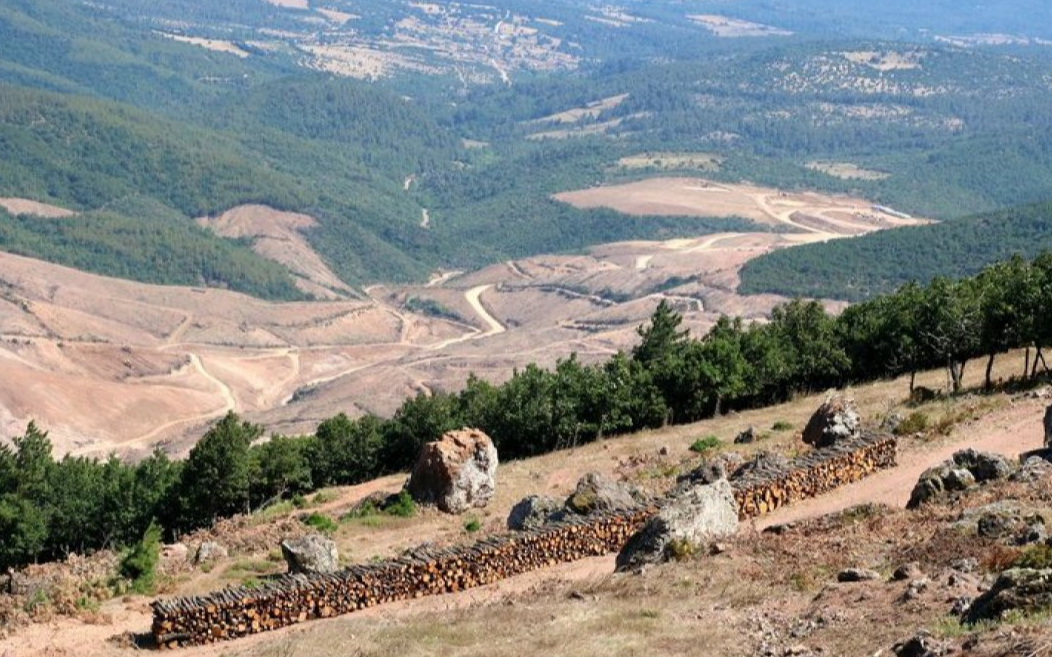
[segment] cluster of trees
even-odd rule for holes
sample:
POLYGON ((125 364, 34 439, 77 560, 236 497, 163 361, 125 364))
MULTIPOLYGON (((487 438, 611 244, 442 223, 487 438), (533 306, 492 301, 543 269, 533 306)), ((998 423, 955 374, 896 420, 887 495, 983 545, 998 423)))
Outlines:
POLYGON ((739 291, 746 294, 765 293, 858 301, 891 291, 910 280, 928 282, 940 275, 953 278, 975 275, 983 267, 1020 253, 1032 257, 1052 243, 1052 202, 1032 205, 934 224, 877 232, 851 239, 776 251, 748 262, 742 269, 739 291))
POLYGON ((531 364, 500 386, 472 377, 461 392, 418 396, 406 401, 391 418, 336 416, 321 423, 313 435, 301 437, 274 436, 263 442, 264 428, 229 414, 208 431, 182 462, 158 453, 136 464, 69 456, 55 461, 46 435, 33 426, 0 455, 0 567, 87 550, 132 544, 154 520, 171 536, 320 487, 355 483, 409 467, 422 445, 459 426, 476 426, 491 435, 504 459, 528 457, 643 428, 698 420, 729 410, 777 403, 795 394, 945 366, 951 388, 959 391, 967 360, 988 355, 987 384, 995 355, 1020 346, 1037 349, 1023 375, 1048 371, 1041 348, 1052 344, 1052 252, 1030 261, 1018 257, 990 267, 974 278, 955 280, 940 278, 925 287, 913 283, 831 317, 818 302, 793 301, 775 309, 769 322, 745 325, 740 319, 721 318, 705 336, 693 338, 681 326, 682 318, 665 302, 658 307, 633 350, 597 364, 584 364, 571 356, 549 370, 531 364))

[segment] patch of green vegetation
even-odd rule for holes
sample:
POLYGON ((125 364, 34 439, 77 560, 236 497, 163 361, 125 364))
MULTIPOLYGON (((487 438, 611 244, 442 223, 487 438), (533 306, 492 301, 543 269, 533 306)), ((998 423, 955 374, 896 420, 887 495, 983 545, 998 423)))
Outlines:
POLYGON ((691 558, 698 552, 698 546, 694 543, 685 539, 675 538, 669 541, 666 547, 666 551, 669 557, 678 561, 683 561, 691 558))
POLYGON ((132 590, 141 594, 147 594, 152 592, 154 588, 156 567, 160 557, 161 535, 161 527, 155 522, 151 522, 142 537, 129 551, 122 560, 120 566, 120 572, 121 576, 131 581, 132 590))
POLYGON ((303 519, 303 523, 312 528, 324 534, 328 535, 334 533, 338 527, 337 523, 327 515, 315 512, 310 514, 303 519))
POLYGON ((706 454, 718 448, 722 443, 718 437, 714 435, 709 435, 702 438, 698 439, 690 445, 689 449, 694 452, 700 454, 706 454))
POLYGON ((793 424, 787 421, 783 420, 776 420, 772 425, 772 430, 779 432, 790 431, 794 428, 793 424))
POLYGON ((918 410, 912 412, 897 425, 894 430, 894 434, 902 436, 920 433, 924 433, 931 425, 931 421, 927 413, 918 410))
POLYGON ((1035 544, 1026 547, 1013 563, 1011 567, 1024 568, 1041 569, 1052 568, 1052 546, 1041 544, 1035 544))
POLYGON ((456 321, 462 321, 459 315, 436 300, 427 297, 409 296, 404 305, 405 309, 409 311, 431 317, 456 321))
POLYGON ((464 523, 464 528, 467 533, 473 533, 478 532, 481 528, 481 523, 479 519, 475 517, 471 517, 464 523))

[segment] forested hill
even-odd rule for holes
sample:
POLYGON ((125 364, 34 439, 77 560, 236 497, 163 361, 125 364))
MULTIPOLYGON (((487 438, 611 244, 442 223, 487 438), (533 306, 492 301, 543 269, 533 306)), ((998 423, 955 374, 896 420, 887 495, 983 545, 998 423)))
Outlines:
POLYGON ((888 292, 909 281, 927 282, 938 276, 957 277, 975 274, 988 264, 1019 254, 1029 257, 1052 247, 1052 202, 1031 205, 935 224, 884 231, 849 240, 838 240, 769 253, 748 263, 741 272, 740 292, 749 294, 770 292, 784 295, 857 301, 888 292))

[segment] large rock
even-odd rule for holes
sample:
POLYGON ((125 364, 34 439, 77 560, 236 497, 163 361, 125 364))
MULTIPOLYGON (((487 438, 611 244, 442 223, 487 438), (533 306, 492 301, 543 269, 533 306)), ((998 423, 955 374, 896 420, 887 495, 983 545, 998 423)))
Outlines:
POLYGON ((472 507, 484 507, 494 495, 496 485, 495 476, 498 463, 497 451, 490 438, 482 431, 471 429, 448 432, 438 441, 427 443, 421 450, 406 487, 416 501, 423 504, 433 504, 443 511, 449 513, 461 513, 472 507))
POLYGON ((772 474, 788 470, 790 466, 788 459, 776 453, 764 451, 759 451, 751 458, 740 465, 731 472, 728 478, 733 481, 749 475, 768 473, 772 474))
POLYGON ((828 397, 812 416, 804 429, 802 438, 804 442, 819 448, 829 447, 841 441, 859 436, 861 432, 861 419, 854 400, 850 397, 839 392, 828 397))
POLYGON ((549 523, 558 520, 565 512, 563 503, 553 498, 543 496, 531 495, 521 500, 512 508, 507 521, 508 529, 526 531, 540 528, 549 523))
POLYGON ((201 543, 196 552, 194 560, 196 564, 204 563, 227 557, 228 553, 227 549, 222 545, 213 541, 206 541, 201 543))
POLYGON ((999 620, 1008 612, 1016 611, 1025 613, 1043 611, 1052 607, 1052 569, 1012 568, 1001 573, 992 588, 975 599, 964 614, 964 621, 971 624, 985 620, 999 620))
POLYGON ((1004 478, 1010 475, 1013 469, 1009 461, 1001 455, 976 451, 971 448, 956 453, 948 460, 925 471, 919 479, 912 492, 907 508, 916 508, 922 504, 966 490, 980 483, 1004 478))
POLYGON ((282 553, 288 565, 289 572, 309 574, 315 573, 330 574, 339 570, 339 557, 336 545, 332 540, 318 534, 310 534, 297 538, 284 540, 281 544, 282 553))
POLYGON ((575 490, 566 501, 566 507, 575 513, 586 515, 596 511, 604 511, 635 508, 638 504, 630 486, 610 479, 597 473, 592 472, 586 474, 579 480, 575 490))
POLYGON ((631 570, 649 564, 665 561, 684 551, 688 552, 708 541, 732 534, 737 530, 738 522, 737 510, 732 488, 725 479, 711 484, 696 486, 671 500, 636 533, 629 540, 618 555, 616 560, 618 570, 631 570))
POLYGON ((932 637, 929 632, 922 630, 908 640, 895 644, 891 650, 896 657, 941 657, 949 653, 950 649, 945 642, 941 642, 932 637))

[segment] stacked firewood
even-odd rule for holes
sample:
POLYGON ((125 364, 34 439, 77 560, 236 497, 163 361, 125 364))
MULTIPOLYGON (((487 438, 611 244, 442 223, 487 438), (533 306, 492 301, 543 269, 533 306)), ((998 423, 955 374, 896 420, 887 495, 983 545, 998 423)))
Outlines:
MULTIPOLYGON (((457 591, 491 583, 526 572, 588 557, 617 552, 658 508, 660 504, 577 517, 530 531, 497 535, 468 546, 447 549, 417 548, 397 559, 374 564, 355 566, 331 575, 287 575, 254 588, 233 587, 204 596, 154 601, 153 634, 158 646, 164 648, 211 643, 287 626, 311 619, 334 616, 389 602, 457 591)), ((740 519, 758 516, 790 503, 821 494, 895 464, 896 440, 885 436, 865 436, 797 458, 784 467, 756 470, 733 483, 740 519)))
POLYGON ((869 434, 815 451, 791 461, 784 467, 757 470, 732 483, 741 520, 759 516, 791 503, 823 494, 846 484, 858 481, 878 470, 894 467, 896 463, 896 441, 893 436, 869 434))
POLYGON ((214 642, 278 628, 310 619, 329 617, 388 602, 457 591, 487 584, 529 571, 592 556, 615 553, 656 509, 642 507, 567 520, 533 531, 497 535, 469 546, 440 550, 420 548, 391 561, 352 567, 332 575, 287 575, 256 588, 234 587, 206 596, 154 601, 153 634, 158 646, 169 648, 214 642))

